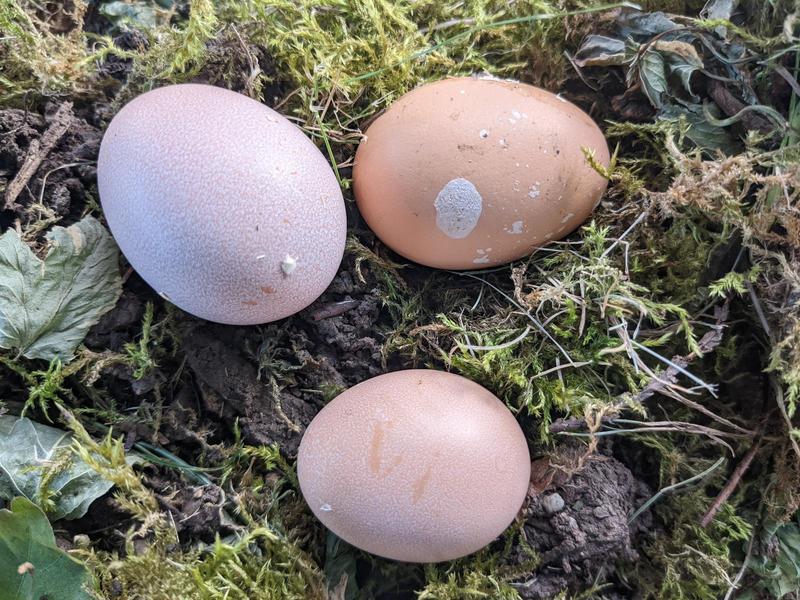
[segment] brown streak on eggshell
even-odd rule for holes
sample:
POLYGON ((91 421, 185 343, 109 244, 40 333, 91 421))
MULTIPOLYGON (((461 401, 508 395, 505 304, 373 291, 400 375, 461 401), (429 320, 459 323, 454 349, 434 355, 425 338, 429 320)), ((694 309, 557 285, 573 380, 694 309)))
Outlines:
POLYGON ((473 78, 452 78, 424 85, 404 95, 371 124, 357 152, 353 172, 353 185, 358 207, 370 227, 384 243, 410 260, 438 268, 467 269, 485 268, 521 258, 548 240, 568 234, 586 220, 606 189, 607 181, 588 165, 582 148, 591 148, 600 164, 609 165, 608 146, 599 127, 578 107, 544 90, 516 82, 473 78))
POLYGON ((430 370, 407 370, 378 376, 348 389, 323 408, 309 426, 300 445, 297 468, 301 491, 315 515, 339 537, 373 554, 404 561, 431 562, 450 560, 475 552, 499 536, 515 518, 527 494, 530 476, 530 458, 525 437, 509 409, 485 388, 462 377, 445 372, 430 370))

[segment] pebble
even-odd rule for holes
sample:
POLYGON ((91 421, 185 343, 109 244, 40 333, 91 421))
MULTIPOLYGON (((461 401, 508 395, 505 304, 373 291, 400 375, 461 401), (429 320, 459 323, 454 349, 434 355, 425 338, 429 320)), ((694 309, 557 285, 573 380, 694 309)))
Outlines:
POLYGON ((542 506, 548 515, 552 515, 562 511, 566 503, 559 494, 555 493, 542 497, 542 506))

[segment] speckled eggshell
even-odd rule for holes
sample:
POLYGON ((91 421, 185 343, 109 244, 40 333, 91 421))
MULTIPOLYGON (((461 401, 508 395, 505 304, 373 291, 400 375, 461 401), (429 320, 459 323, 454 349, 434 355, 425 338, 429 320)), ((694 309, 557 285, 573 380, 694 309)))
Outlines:
POLYGON ((187 312, 212 321, 231 324, 257 324, 281 319, 306 307, 324 291, 337 272, 344 250, 346 231, 345 207, 339 185, 327 161, 301 130, 275 111, 243 95, 207 85, 189 84, 168 86, 145 93, 124 106, 108 126, 99 151, 98 184, 103 210, 113 235, 132 267, 161 295, 187 312))
POLYGON ((298 475, 303 495, 318 519, 339 537, 370 553, 397 560, 412 562, 434 562, 454 559, 475 552, 499 536, 515 518, 527 494, 530 476, 530 457, 524 434, 506 406, 486 389, 463 377, 435 370, 405 370, 378 376, 354 386, 325 406, 310 424, 299 446, 298 475))
POLYGON ((475 269, 499 265, 528 255, 534 248, 566 236, 588 217, 606 189, 607 182, 587 164, 582 148, 593 150, 599 163, 609 164, 609 151, 602 132, 587 114, 561 97, 532 86, 510 81, 471 77, 447 79, 422 86, 401 97, 370 125, 356 155, 353 176, 356 201, 365 220, 382 241, 407 259, 436 268, 475 269))

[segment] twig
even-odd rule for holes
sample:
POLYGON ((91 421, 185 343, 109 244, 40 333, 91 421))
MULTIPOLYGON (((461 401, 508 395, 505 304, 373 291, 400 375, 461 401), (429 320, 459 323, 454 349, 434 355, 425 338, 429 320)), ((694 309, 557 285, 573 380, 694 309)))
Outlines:
POLYGON ((737 486, 745 472, 748 470, 761 445, 760 439, 754 443, 734 470, 728 482, 715 499, 701 520, 700 524, 702 528, 706 528, 712 521, 724 502, 726 502, 737 486))
POLYGON ((313 312, 311 316, 314 321, 317 321, 342 315, 360 305, 360 301, 351 299, 329 304, 322 307, 313 312))
POLYGON ((30 144, 24 162, 12 181, 8 185, 5 191, 4 209, 12 209, 17 207, 16 199, 36 172, 46 157, 68 130, 74 119, 71 102, 63 102, 52 118, 51 124, 39 140, 33 140, 30 144))

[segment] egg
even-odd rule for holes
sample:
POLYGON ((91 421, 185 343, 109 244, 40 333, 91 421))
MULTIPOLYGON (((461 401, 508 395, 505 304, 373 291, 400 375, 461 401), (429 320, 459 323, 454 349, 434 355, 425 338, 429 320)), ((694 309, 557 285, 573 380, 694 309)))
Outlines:
POLYGON ((563 98, 532 86, 507 80, 468 77, 448 79, 421 86, 400 98, 369 126, 356 154, 353 175, 354 192, 359 210, 370 227, 387 246, 408 259, 432 267, 452 269, 478 269, 506 263, 528 255, 535 248, 566 236, 587 218, 604 193, 608 182, 587 163, 582 148, 590 149, 601 164, 609 165, 609 149, 601 131, 589 116, 563 98))
POLYGON ((516 517, 526 497, 530 476, 530 458, 525 436, 508 408, 485 388, 461 376, 434 370, 407 370, 381 375, 350 388, 324 407, 310 423, 300 443, 297 467, 302 494, 318 519, 339 537, 368 552, 392 559, 410 562, 434 562, 454 559, 479 550, 500 535, 516 517))
POLYGON ((185 84, 159 88, 136 97, 115 115, 102 139, 98 162, 98 189, 106 220, 125 257, 144 280, 165 299, 192 314, 211 321, 230 324, 258 324, 281 319, 306 307, 324 291, 337 272, 344 250, 346 234, 345 206, 338 182, 325 158, 303 132, 279 113, 241 94, 207 85, 185 84))

